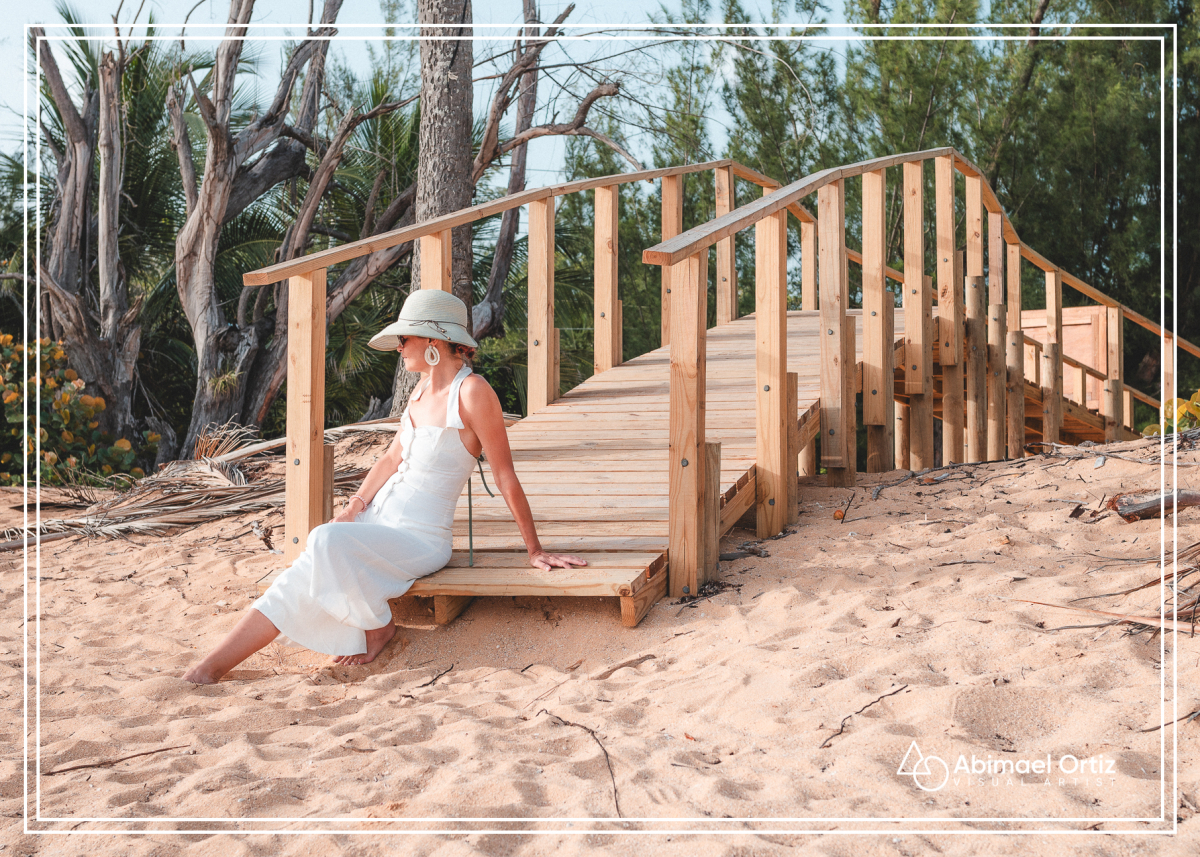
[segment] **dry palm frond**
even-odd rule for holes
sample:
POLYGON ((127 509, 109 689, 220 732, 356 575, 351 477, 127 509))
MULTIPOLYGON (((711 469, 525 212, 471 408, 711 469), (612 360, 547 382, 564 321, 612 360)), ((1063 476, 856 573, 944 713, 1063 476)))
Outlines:
POLYGON ((258 438, 256 429, 241 425, 231 420, 223 424, 210 424, 204 427, 197 436, 193 450, 193 458, 198 459, 216 458, 245 446, 258 438))

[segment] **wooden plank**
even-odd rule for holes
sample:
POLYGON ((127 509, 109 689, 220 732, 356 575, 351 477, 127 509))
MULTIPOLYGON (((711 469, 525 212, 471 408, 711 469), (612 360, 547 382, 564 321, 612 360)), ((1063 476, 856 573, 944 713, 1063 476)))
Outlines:
POLYGON ((447 625, 460 615, 474 598, 469 595, 435 595, 433 599, 434 603, 434 620, 436 625, 447 625))
POLYGON ((787 214, 782 211, 761 220, 755 226, 755 325, 756 341, 755 378, 757 509, 758 539, 774 536, 782 530, 786 516, 786 473, 792 469, 786 464, 787 432, 785 420, 787 348, 786 310, 787 214))
MULTIPOLYGON (((940 362, 943 366, 957 364, 961 361, 962 343, 958 320, 962 318, 962 279, 955 276, 954 203, 954 178, 953 155, 944 155, 935 159, 936 260, 939 317, 956 319, 954 324, 942 324, 939 329, 941 352, 940 362)), ((961 456, 956 456, 954 460, 960 460, 961 456)))
POLYGON ((1042 438, 1044 442, 1059 442, 1063 416, 1064 404, 1062 397, 1062 366, 1060 345, 1056 342, 1048 342, 1043 346, 1042 361, 1042 417, 1043 421, 1042 438))
POLYGON ((932 341, 932 297, 928 279, 924 276, 923 211, 923 193, 922 164, 905 164, 903 189, 904 201, 904 260, 905 280, 903 292, 903 304, 905 311, 905 347, 906 363, 905 392, 911 395, 925 393, 929 388, 925 384, 928 374, 923 364, 930 362, 932 341))
POLYGON ((701 562, 698 566, 696 578, 690 582, 690 592, 695 593, 708 581, 717 579, 720 535, 721 501, 720 471, 721 467, 721 443, 706 442, 704 446, 705 464, 704 472, 706 483, 704 493, 703 549, 701 562))
POLYGON ((308 533, 323 521, 324 429, 326 270, 319 269, 308 274, 291 277, 288 284, 288 338, 287 433, 285 483, 285 530, 284 563, 289 565, 304 551, 308 533))
POLYGON ((594 258, 594 372, 599 375, 622 362, 618 350, 619 332, 616 326, 618 319, 618 234, 619 186, 609 186, 595 189, 594 258))
MULTIPOLYGON (((661 237, 664 242, 682 232, 682 180, 680 176, 663 177, 661 184, 661 237)), ((663 264, 661 272, 661 347, 671 344, 670 326, 671 322, 670 299, 672 285, 669 266, 663 264)))
POLYGON ((528 313, 527 362, 528 371, 527 390, 528 412, 532 414, 545 407, 558 396, 552 395, 554 364, 553 354, 554 340, 554 279, 555 251, 554 247, 555 217, 554 199, 550 197, 533 201, 529 204, 528 231, 528 281, 527 291, 528 313))
POLYGON ((984 460, 987 452, 988 400, 987 371, 987 332, 988 322, 985 304, 985 288, 983 276, 967 276, 965 285, 966 361, 964 372, 966 384, 966 460, 974 462, 984 460))
POLYGON ((334 499, 335 445, 326 443, 323 447, 322 501, 321 523, 329 522, 333 518, 334 512, 334 499))
POLYGON ((910 434, 910 409, 907 403, 897 402, 895 406, 894 453, 894 465, 899 469, 909 469, 911 443, 910 434))
POLYGON ((786 376, 786 396, 784 414, 787 437, 786 453, 784 460, 784 482, 786 490, 785 513, 783 523, 785 527, 795 525, 798 520, 798 461, 802 447, 799 422, 798 385, 798 373, 788 372, 786 376))
POLYGON ((894 351, 894 340, 887 324, 891 301, 884 282, 885 245, 885 177, 883 171, 873 171, 862 175, 862 297, 864 316, 863 360, 863 423, 869 426, 887 425, 890 415, 886 403, 892 401, 885 380, 893 375, 891 361, 894 351))
POLYGON ((670 281, 673 292, 671 307, 672 340, 670 344, 669 465, 669 554, 670 558, 669 593, 678 598, 689 581, 697 578, 697 569, 702 559, 700 552, 704 519, 703 491, 705 486, 704 468, 706 368, 707 285, 702 257, 698 254, 670 268, 670 281))
POLYGON ((1177 397, 1175 378, 1175 358, 1174 337, 1168 332, 1162 336, 1162 366, 1160 392, 1160 407, 1159 416, 1160 424, 1165 424, 1169 410, 1169 402, 1177 397))
POLYGON ((1104 387, 1103 413, 1105 417, 1105 438, 1108 443, 1120 440, 1120 429, 1125 424, 1123 378, 1124 345, 1123 340, 1123 315, 1121 307, 1105 307, 1104 341, 1105 365, 1107 381, 1104 387))
MULTIPOLYGON (((853 406, 844 400, 843 370, 849 371, 843 364, 844 329, 848 304, 848 285, 845 280, 844 189, 840 181, 823 186, 818 193, 818 206, 820 278, 822 297, 820 302, 821 408, 821 459, 828 472, 833 468, 844 470, 853 451, 844 430, 845 420, 844 409, 853 406)), ((831 480, 845 478, 831 474, 831 480)))
POLYGON ((664 569, 655 574, 645 586, 632 596, 622 597, 620 601, 623 627, 635 627, 650 609, 656 603, 667 593, 668 571, 664 569))
MULTIPOLYGON (((946 344, 952 340, 948 329, 958 330, 962 322, 962 302, 954 302, 944 306, 939 302, 938 332, 939 354, 942 366, 942 411, 943 465, 965 461, 965 442, 964 438, 965 422, 963 376, 963 365, 960 352, 959 361, 947 366, 946 360, 954 359, 955 354, 946 344)), ((957 275, 962 269, 962 253, 954 252, 951 257, 952 263, 951 279, 957 279, 957 275)))
POLYGON ((450 229, 444 229, 420 238, 420 285, 422 289, 436 289, 452 293, 452 233, 450 229))
POLYGON ((552 362, 550 389, 550 402, 554 401, 559 397, 561 390, 561 344, 560 329, 556 327, 553 330, 552 341, 553 345, 551 350, 552 362))
POLYGON ((815 222, 810 223, 804 222, 801 226, 801 280, 802 306, 805 311, 816 311, 818 307, 818 296, 817 273, 819 267, 817 245, 817 227, 815 222))
POLYGON ((722 536, 726 533, 748 512, 755 508, 757 490, 755 474, 751 472, 748 484, 740 488, 732 499, 726 501, 725 505, 721 509, 720 522, 720 531, 722 536))
MULTIPOLYGON (((716 242, 716 325, 726 325, 738 317, 738 300, 735 237, 733 235, 716 242)), ((724 216, 736 207, 734 174, 729 166, 715 169, 715 208, 717 217, 724 216)))
MULTIPOLYGON (((988 304, 1007 304, 1005 270, 1005 262, 1007 253, 1003 235, 1003 213, 988 211, 988 304)), ((1005 316, 1007 321, 1008 315, 1007 310, 1005 316)))
POLYGON ((966 259, 965 277, 984 277, 984 251, 982 189, 983 179, 978 175, 968 175, 965 179, 964 199, 965 203, 966 259))
POLYGON ((996 461, 1005 458, 1007 451, 1007 421, 1006 412, 1008 397, 1006 386, 1007 376, 1007 341, 1006 308, 1004 303, 996 302, 990 305, 988 315, 987 367, 987 460, 996 461))

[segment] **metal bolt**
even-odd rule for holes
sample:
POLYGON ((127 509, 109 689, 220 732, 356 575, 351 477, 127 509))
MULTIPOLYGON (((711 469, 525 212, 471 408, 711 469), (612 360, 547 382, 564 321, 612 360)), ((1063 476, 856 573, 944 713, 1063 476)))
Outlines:
POLYGON ((870 315, 871 314, 873 317, 877 315, 876 311, 871 311, 870 315))
POLYGON ((877 395, 877 390, 873 389, 872 391, 872 395, 877 395))
POLYGON ((298 537, 294 537, 292 541, 293 541, 294 544, 298 544, 299 540, 298 537))
POLYGON ((669 294, 671 293, 671 289, 669 287, 667 290, 666 288, 666 293, 669 294))
POLYGON ((913 289, 912 292, 913 295, 915 295, 917 294, 917 290, 915 289, 913 289))
POLYGON ((600 316, 601 318, 605 318, 605 312, 601 311, 600 316))
POLYGON ((683 467, 687 467, 689 463, 687 459, 682 459, 681 463, 683 467))
POLYGON ((943 258, 943 262, 948 262, 948 258, 943 258))
POLYGON ((912 370, 917 370, 917 365, 914 364, 912 367, 912 370))
POLYGON ((972 346, 972 351, 977 351, 977 346, 972 346))
POLYGON ((832 436, 835 434, 835 430, 831 428, 828 433, 832 436))
POLYGON ((727 281, 727 277, 722 277, 722 282, 723 282, 727 281))
POLYGON ((832 329, 828 329, 827 331, 828 335, 832 335, 833 334, 833 330, 832 329))
POLYGON ((768 504, 772 506, 775 505, 775 501, 773 498, 768 500, 768 504))
POLYGON ((770 390, 770 386, 768 385, 764 385, 764 391, 768 391, 770 390))
POLYGON ((683 594, 690 594, 690 587, 686 585, 684 586, 683 587, 683 594))
POLYGON ((301 459, 297 458, 295 459, 294 460, 294 465, 298 465, 300 464, 300 460, 301 459))
POLYGON ((533 346, 538 346, 540 341, 535 339, 533 344, 535 345, 533 346))

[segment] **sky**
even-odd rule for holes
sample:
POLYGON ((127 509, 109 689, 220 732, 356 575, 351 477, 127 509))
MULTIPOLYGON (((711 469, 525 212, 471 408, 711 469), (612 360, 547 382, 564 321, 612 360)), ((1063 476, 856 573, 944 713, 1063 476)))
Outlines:
MULTIPOLYGON (((26 88, 31 111, 35 102, 32 82, 26 87, 24 69, 27 53, 24 48, 26 24, 51 25, 61 21, 54 0, 33 0, 22 4, 7 0, 0 26, 0 148, 13 153, 20 149, 26 88)), ((299 0, 257 0, 250 34, 260 36, 262 99, 274 93, 281 56, 277 40, 302 38, 310 4, 299 0)), ((189 46, 199 45, 206 35, 213 46, 223 31, 230 3, 224 0, 146 0, 138 20, 144 23, 151 12, 162 35, 175 36, 186 17, 189 46)), ((378 46, 386 22, 378 0, 346 0, 338 17, 339 39, 332 51, 356 71, 366 74, 372 61, 365 45, 369 39, 378 46)), ((652 13, 661 16, 661 6, 641 0, 579 0, 567 21, 588 26, 576 32, 591 32, 599 25, 641 25, 648 22, 652 13)), ((516 0, 475 0, 472 13, 476 36, 490 36, 509 44, 521 22, 521 4, 516 0)), ((531 142, 528 162, 529 184, 549 183, 561 177, 564 148, 563 137, 546 137, 531 142)), ((112 34, 111 16, 122 0, 77 0, 72 4, 80 18, 99 25, 98 36, 112 34)), ((724 110, 715 102, 710 120, 713 147, 718 152, 724 147, 724 110)), ((565 0, 543 0, 538 4, 543 21, 552 20, 569 5, 565 0)), ((490 96, 487 83, 476 85, 475 112, 480 116, 490 96)), ((141 0, 124 0, 120 20, 129 23, 141 0)), ((500 43, 475 42, 476 60, 500 43)), ((600 41, 572 47, 581 52, 601 50, 600 41)), ((411 23, 415 16, 415 3, 406 3, 406 20, 397 23, 411 23)), ((645 160, 648 155, 634 140, 635 154, 645 160)), ((314 0, 315 14, 320 15, 321 0, 314 0)), ((46 26, 49 36, 64 33, 46 26)))

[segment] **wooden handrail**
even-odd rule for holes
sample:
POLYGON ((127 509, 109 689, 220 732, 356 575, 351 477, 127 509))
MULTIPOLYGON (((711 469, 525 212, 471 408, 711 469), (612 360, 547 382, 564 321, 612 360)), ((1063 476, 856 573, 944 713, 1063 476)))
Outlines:
POLYGON ((1099 371, 1081 361, 1064 354, 1062 359, 1065 364, 1069 365, 1081 370, 1094 377, 1102 381, 1106 381, 1108 377, 1099 371))
MULTIPOLYGON (((902 283, 904 282, 904 277, 903 272, 885 265, 884 270, 885 276, 889 279, 902 283)), ((848 260, 861 265, 863 262, 863 258, 860 252, 847 247, 846 252, 848 260)))
POLYGON ((1123 389, 1132 395, 1136 399, 1145 403, 1157 410, 1161 408, 1161 401, 1150 396, 1137 389, 1126 384, 1123 389))
POLYGON ((297 275, 302 275, 425 236, 463 225, 539 200, 586 190, 703 171, 733 165, 733 160, 723 159, 704 163, 591 178, 526 190, 412 225, 249 272, 243 275, 243 283, 247 286, 269 285, 297 275))

